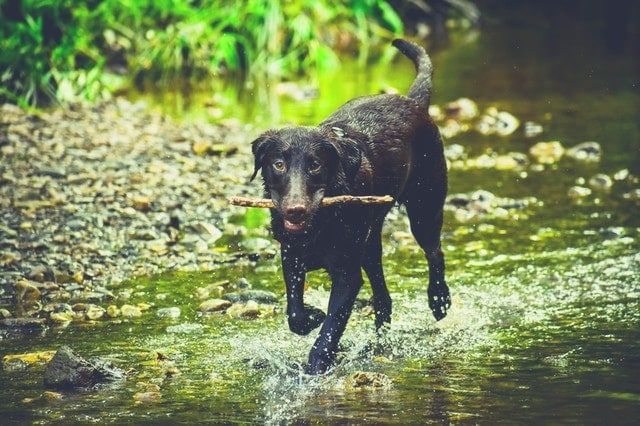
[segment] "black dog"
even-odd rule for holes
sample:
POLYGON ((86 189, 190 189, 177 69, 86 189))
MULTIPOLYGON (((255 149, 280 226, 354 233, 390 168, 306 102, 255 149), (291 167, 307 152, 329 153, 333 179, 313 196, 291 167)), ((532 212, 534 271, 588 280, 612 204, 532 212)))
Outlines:
POLYGON ((296 334, 306 335, 322 323, 320 333, 310 353, 308 371, 313 374, 323 373, 332 365, 340 339, 344 331, 357 295, 363 283, 361 268, 367 273, 372 287, 376 328, 390 321, 392 302, 385 282, 381 260, 381 230, 390 206, 339 206, 319 208, 322 197, 346 194, 357 195, 391 195, 406 208, 414 237, 425 253, 429 266, 428 302, 437 321, 445 316, 451 303, 444 275, 445 264, 440 245, 440 235, 443 218, 442 210, 447 190, 446 166, 440 134, 427 112, 432 88, 432 67, 430 59, 423 48, 413 43, 398 39, 392 44, 415 63, 417 75, 407 96, 383 95, 357 98, 344 105, 317 127, 296 127, 264 132, 252 145, 255 162, 254 178, 261 168, 266 195, 274 201, 275 208, 271 210, 273 235, 281 244, 281 255, 288 302, 287 311, 289 328, 296 334), (332 284, 327 314, 303 304, 305 272, 323 267, 330 275, 332 284))

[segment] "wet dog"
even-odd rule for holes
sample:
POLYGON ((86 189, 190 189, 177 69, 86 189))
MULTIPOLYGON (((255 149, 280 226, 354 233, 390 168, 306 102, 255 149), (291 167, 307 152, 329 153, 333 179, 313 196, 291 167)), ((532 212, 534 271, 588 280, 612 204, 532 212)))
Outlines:
POLYGON ((252 180, 261 169, 266 196, 273 200, 275 208, 271 209, 271 223, 274 236, 281 244, 281 257, 287 296, 287 314, 289 327, 294 333, 305 335, 322 325, 309 356, 308 373, 322 374, 331 367, 357 295, 363 283, 361 269, 365 270, 372 288, 376 328, 390 321, 393 306, 383 275, 381 233, 384 219, 391 207, 345 205, 320 208, 322 197, 340 195, 390 195, 406 207, 412 233, 425 254, 429 265, 428 304, 437 321, 444 317, 451 303, 444 275, 445 264, 440 242, 444 202, 447 189, 447 174, 441 138, 437 127, 427 114, 432 88, 432 64, 424 49, 416 44, 398 38, 392 44, 415 63, 417 74, 407 96, 384 94, 353 99, 341 107, 317 127, 293 127, 265 132, 251 144, 256 163, 252 180), (333 282, 326 314, 303 303, 305 272, 324 267, 333 282))

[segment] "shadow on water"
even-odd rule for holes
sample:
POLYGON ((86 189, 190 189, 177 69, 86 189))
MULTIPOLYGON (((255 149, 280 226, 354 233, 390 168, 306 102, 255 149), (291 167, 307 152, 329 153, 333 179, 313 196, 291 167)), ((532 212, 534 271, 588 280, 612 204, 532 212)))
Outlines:
MULTIPOLYGON (((180 320, 158 319, 150 314, 137 320, 51 330, 46 336, 0 342, 2 354, 51 349, 64 341, 86 355, 103 355, 137 370, 132 379, 106 390, 69 396, 59 402, 27 405, 21 400, 40 394, 42 371, 36 368, 18 372, 0 371, 0 414, 12 420, 42 423, 154 421, 159 422, 383 423, 602 422, 631 423, 640 416, 640 266, 638 205, 621 197, 622 189, 597 194, 579 203, 569 202, 566 193, 578 178, 628 168, 638 173, 640 140, 637 56, 633 51, 638 29, 629 14, 600 5, 575 6, 573 2, 535 2, 513 11, 494 11, 494 2, 486 2, 488 18, 479 36, 458 42, 435 54, 437 104, 463 96, 475 98, 481 107, 496 105, 523 119, 542 123, 545 132, 533 141, 518 132, 503 139, 469 132, 451 139, 477 155, 489 147, 498 152, 525 151, 537 140, 561 140, 567 147, 586 140, 597 140, 603 145, 603 160, 597 164, 560 163, 529 174, 490 170, 451 171, 451 193, 485 189, 507 197, 535 196, 541 202, 516 218, 458 224, 449 214, 443 238, 454 305, 447 319, 435 324, 426 303, 426 264, 414 241, 397 237, 408 229, 403 211, 394 211, 386 229, 385 266, 394 301, 393 324, 379 336, 374 333, 371 313, 366 307, 356 309, 343 340, 340 364, 331 375, 311 378, 300 372, 314 336, 296 337, 286 329, 282 298, 274 313, 258 320, 238 320, 222 315, 202 316, 194 290, 215 281, 245 277, 256 287, 284 295, 277 260, 243 261, 205 273, 177 273, 136 280, 125 285, 134 289, 131 302, 154 301, 157 307, 179 306, 183 311, 180 320), (359 370, 382 372, 394 381, 389 389, 355 390, 348 385, 349 374, 359 370), (135 404, 131 396, 149 384, 159 385, 163 400, 154 404, 135 404), (157 352, 173 361, 182 374, 167 379, 157 352)), ((235 89, 220 86, 218 94, 196 93, 188 100, 174 94, 161 94, 162 106, 191 117, 235 117, 268 125, 287 121, 314 124, 348 98, 390 86, 405 90, 414 75, 409 63, 401 60, 364 74, 347 65, 336 74, 318 77, 319 99, 301 102, 280 98, 268 90, 254 92, 240 105, 225 100, 235 89)), ((315 272, 309 278, 308 303, 324 307, 328 296, 327 277, 315 272)), ((360 297, 370 296, 366 287, 360 297)))

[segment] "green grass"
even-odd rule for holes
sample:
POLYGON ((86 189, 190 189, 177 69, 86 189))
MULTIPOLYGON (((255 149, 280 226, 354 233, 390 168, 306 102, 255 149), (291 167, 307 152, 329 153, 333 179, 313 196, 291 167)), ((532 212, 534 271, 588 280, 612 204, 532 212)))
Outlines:
POLYGON ((0 100, 7 100, 25 105, 43 105, 53 101, 92 100, 109 96, 124 80, 169 82, 177 78, 198 79, 231 75, 249 76, 263 74, 288 77, 312 70, 321 70, 335 67, 339 62, 338 51, 358 52, 361 60, 366 61, 372 50, 403 32, 403 22, 393 8, 386 0, 352 0, 348 1, 322 0, 251 0, 240 2, 217 0, 24 0, 20 1, 0 0, 0 100))

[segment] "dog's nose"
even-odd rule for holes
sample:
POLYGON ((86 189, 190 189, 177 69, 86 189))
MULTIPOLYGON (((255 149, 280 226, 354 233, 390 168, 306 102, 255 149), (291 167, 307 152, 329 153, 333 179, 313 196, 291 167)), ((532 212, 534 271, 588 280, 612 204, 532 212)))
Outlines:
POLYGON ((288 217, 292 218, 299 219, 305 216, 308 212, 307 208, 302 204, 294 204, 296 205, 287 206, 285 209, 285 215, 288 217))

